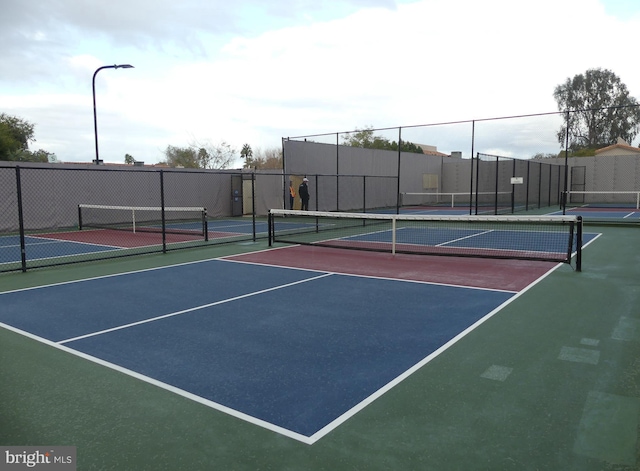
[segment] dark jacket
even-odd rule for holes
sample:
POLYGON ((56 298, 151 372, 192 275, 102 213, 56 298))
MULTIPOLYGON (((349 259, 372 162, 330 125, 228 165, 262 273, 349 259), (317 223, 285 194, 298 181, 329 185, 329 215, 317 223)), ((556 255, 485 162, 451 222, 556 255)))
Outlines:
POLYGON ((299 186, 298 193, 299 195, 302 200, 308 200, 310 196, 309 194, 309 190, 306 182, 304 182, 299 186))

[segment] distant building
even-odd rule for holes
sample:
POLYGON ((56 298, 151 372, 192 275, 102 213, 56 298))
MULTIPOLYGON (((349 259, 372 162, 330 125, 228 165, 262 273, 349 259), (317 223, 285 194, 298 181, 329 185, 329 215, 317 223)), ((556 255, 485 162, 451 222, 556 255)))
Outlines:
POLYGON ((449 157, 449 155, 438 151, 436 146, 425 145, 421 144, 416 144, 417 146, 421 148, 424 154, 427 155, 443 157, 449 157))
POLYGON ((618 137, 616 144, 611 145, 594 151, 596 156, 602 156, 625 155, 636 155, 640 156, 640 148, 631 146, 628 142, 618 137))

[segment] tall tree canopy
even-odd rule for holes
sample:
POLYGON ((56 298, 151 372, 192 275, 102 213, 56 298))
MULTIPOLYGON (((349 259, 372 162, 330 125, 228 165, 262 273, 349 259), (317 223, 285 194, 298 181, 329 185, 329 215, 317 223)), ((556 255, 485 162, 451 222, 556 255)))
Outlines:
MULTIPOLYGON (((342 137, 344 145, 358 147, 397 151, 398 149, 398 143, 395 141, 390 141, 386 138, 378 135, 374 135, 374 131, 372 127, 366 127, 361 130, 357 128, 355 132, 344 134, 342 137)), ((406 152, 418 153, 420 154, 424 153, 421 147, 408 141, 401 141, 401 151, 406 152)))
POLYGON ((248 143, 245 143, 242 148, 240 152, 240 155, 243 160, 244 158, 244 168, 250 168, 254 166, 253 163, 253 151, 251 147, 248 143))
POLYGON ((569 111, 569 124, 565 121, 557 135, 558 140, 562 147, 566 144, 567 130, 569 134, 569 146, 571 150, 592 149, 614 144, 619 137, 630 143, 635 138, 640 129, 640 109, 638 101, 629 95, 627 87, 611 70, 597 68, 588 70, 583 74, 579 74, 567 79, 564 83, 556 87, 553 95, 560 111, 569 111))
POLYGON ((250 157, 245 158, 244 168, 267 169, 277 169, 281 170, 283 168, 282 149, 280 148, 274 147, 263 150, 259 148, 256 149, 255 154, 252 152, 250 157))
POLYGON ((215 145, 208 143, 192 143, 187 147, 177 147, 169 145, 164 152, 166 158, 165 163, 172 167, 196 168, 209 169, 226 169, 235 161, 235 150, 227 143, 223 141, 219 144, 215 145))
POLYGON ((55 160, 55 155, 41 149, 37 151, 33 152, 29 150, 29 143, 35 142, 34 133, 34 125, 24 119, 4 113, 0 113, 0 160, 9 161, 22 161, 45 162, 55 160))

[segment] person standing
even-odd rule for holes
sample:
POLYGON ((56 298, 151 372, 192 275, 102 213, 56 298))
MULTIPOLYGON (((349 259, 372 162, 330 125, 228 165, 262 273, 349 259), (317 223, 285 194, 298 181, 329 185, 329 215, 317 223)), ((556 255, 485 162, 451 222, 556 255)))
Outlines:
POLYGON ((309 180, 305 177, 302 182, 298 189, 298 193, 301 199, 301 210, 308 211, 308 207, 309 201, 310 196, 308 186, 307 184, 309 180))
POLYGON ((296 192, 294 188, 293 183, 291 180, 289 183, 289 187, 290 199, 289 197, 290 205, 290 209, 293 210, 294 208, 294 199, 296 195, 296 192))

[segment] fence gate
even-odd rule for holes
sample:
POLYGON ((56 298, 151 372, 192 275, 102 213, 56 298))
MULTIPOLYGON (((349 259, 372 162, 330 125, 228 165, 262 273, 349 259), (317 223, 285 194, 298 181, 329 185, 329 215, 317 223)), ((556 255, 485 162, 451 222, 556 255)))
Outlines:
POLYGON ((232 193, 231 197, 232 209, 232 216, 243 216, 243 192, 242 175, 240 174, 238 175, 232 175, 231 180, 231 187, 232 193))
MULTIPOLYGON (((585 191, 585 184, 586 166, 575 166, 571 168, 571 183, 570 190, 571 192, 576 191, 581 192, 585 191)), ((584 203, 585 196, 584 193, 578 193, 576 194, 570 194, 570 202, 575 203, 584 203)))

